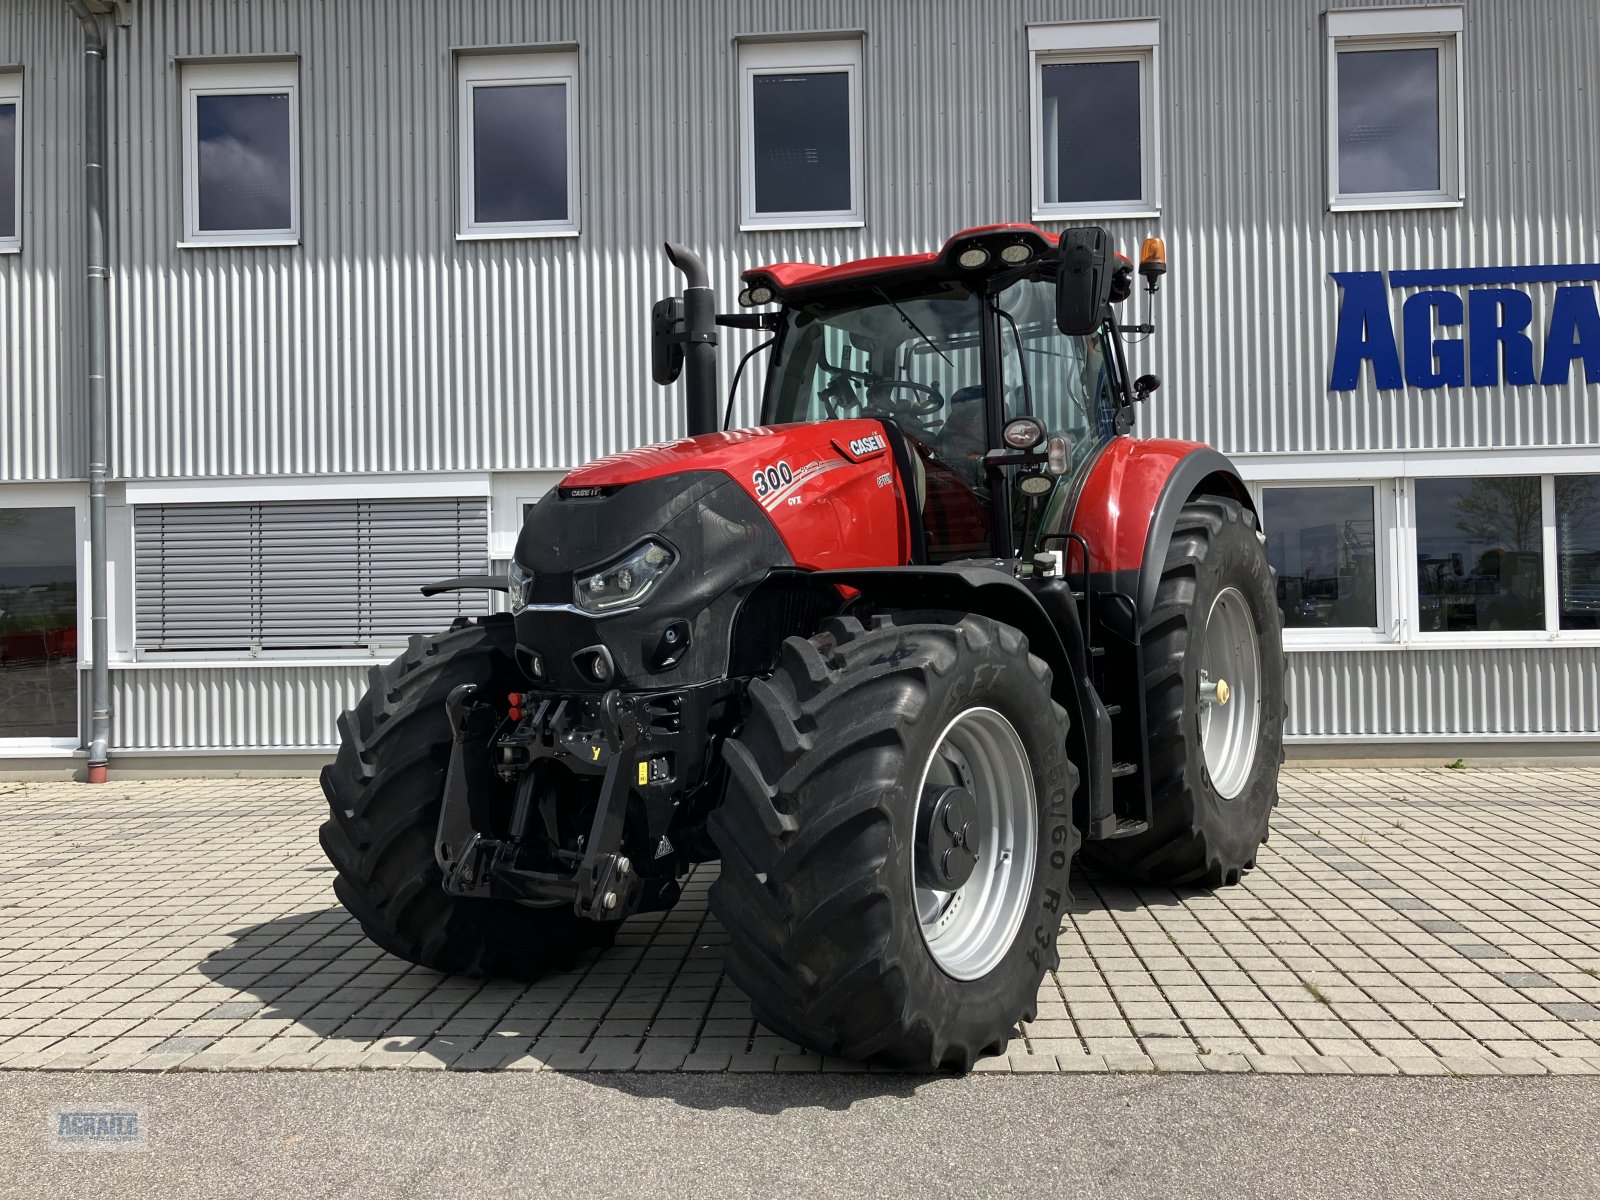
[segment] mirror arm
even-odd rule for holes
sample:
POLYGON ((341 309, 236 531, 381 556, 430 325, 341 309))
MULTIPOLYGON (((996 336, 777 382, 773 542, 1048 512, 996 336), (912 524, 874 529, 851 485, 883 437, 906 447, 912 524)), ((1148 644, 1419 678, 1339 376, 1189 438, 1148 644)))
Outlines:
POLYGON ((723 327, 767 331, 776 331, 779 326, 781 314, 777 312, 762 312, 760 313, 731 313, 717 314, 715 318, 716 324, 723 327))

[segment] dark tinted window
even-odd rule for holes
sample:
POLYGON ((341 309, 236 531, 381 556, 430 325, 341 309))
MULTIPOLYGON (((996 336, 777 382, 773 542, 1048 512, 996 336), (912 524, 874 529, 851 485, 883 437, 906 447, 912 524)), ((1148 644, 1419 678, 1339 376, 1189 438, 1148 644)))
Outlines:
POLYGON ((1345 194, 1437 191, 1440 187, 1439 51, 1432 48, 1342 51, 1337 54, 1338 73, 1339 191, 1345 194))
POLYGON ((1600 629, 1600 475, 1558 476, 1554 480, 1557 536, 1560 609, 1560 628, 1565 629, 1600 629))
POLYGON ((0 509, 0 737, 74 737, 77 732, 77 601, 76 560, 78 542, 75 515, 71 508, 0 509))
POLYGON ((1425 479, 1415 481, 1419 623, 1421 632, 1543 629, 1543 545, 1541 484, 1537 476, 1473 479, 1425 479))
POLYGON ((214 232, 238 230, 288 230, 292 225, 291 107, 288 93, 197 95, 198 226, 201 231, 214 232))
POLYGON ((1044 199, 1048 204, 1137 201, 1143 196, 1141 133, 1141 64, 1136 61, 1045 64, 1041 79, 1042 125, 1044 140, 1044 199))
POLYGON ((1277 572, 1278 599, 1286 627, 1377 627, 1374 497, 1371 486, 1340 486, 1336 487, 1276 487, 1263 489, 1263 524, 1268 537, 1268 557, 1277 572))
POLYGON ((13 103, 0 104, 0 238, 11 238, 17 235, 16 195, 17 185, 17 105, 13 103))
POLYGON ((473 145, 474 221, 481 224, 568 220, 567 88, 564 83, 477 87, 473 89, 473 145))
POLYGON ((761 213, 851 211, 849 77, 845 71, 754 75, 753 79, 753 120, 755 207, 761 213))

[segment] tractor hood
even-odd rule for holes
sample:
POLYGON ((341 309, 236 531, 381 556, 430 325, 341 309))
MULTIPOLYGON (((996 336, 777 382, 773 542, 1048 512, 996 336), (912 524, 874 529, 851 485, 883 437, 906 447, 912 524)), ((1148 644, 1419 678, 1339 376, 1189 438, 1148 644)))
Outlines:
POLYGON ((899 565, 909 561, 910 525, 905 487, 891 447, 904 437, 883 422, 869 418, 773 426, 702 435, 606 456, 568 474, 557 487, 562 495, 611 494, 617 489, 688 472, 714 472, 733 482, 771 519, 796 565, 814 570, 899 565))
POLYGON ((516 547, 514 575, 524 579, 516 617, 521 665, 535 683, 567 691, 681 687, 727 676, 740 606, 776 570, 895 566, 909 561, 909 516, 890 444, 894 434, 876 420, 850 420, 709 434, 606 457, 570 473, 530 510, 516 547), (631 554, 661 559, 663 550, 671 563, 646 590, 639 589, 640 573, 630 568, 627 581, 640 594, 637 603, 617 598, 616 573, 631 554))

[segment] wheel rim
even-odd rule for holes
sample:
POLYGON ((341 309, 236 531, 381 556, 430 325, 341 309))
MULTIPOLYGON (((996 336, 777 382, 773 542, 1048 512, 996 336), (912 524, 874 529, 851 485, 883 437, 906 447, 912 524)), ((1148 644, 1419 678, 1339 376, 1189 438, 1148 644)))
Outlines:
POLYGON ((1201 742, 1213 789, 1227 800, 1236 797, 1243 789, 1253 771, 1259 739, 1261 704, 1261 672, 1256 623, 1244 595, 1237 589, 1229 586, 1218 593, 1208 614, 1202 648, 1197 698, 1201 742))
POLYGON ((1037 851, 1037 806, 1031 768, 1020 736, 1005 717, 991 708, 975 707, 960 713, 945 727, 921 775, 911 882, 922 936, 939 968, 958 980, 976 980, 993 969, 1013 943, 1028 905, 1037 851))

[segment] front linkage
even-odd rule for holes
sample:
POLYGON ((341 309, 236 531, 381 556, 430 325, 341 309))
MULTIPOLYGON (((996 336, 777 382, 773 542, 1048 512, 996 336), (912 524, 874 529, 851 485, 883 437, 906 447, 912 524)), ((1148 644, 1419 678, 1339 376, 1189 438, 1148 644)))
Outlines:
POLYGON ((697 860, 683 825, 704 806, 684 804, 713 784, 711 735, 741 688, 736 682, 721 683, 660 693, 626 693, 616 688, 590 697, 510 693, 508 711, 479 698, 477 685, 463 684, 450 691, 445 705, 454 737, 434 849, 446 892, 459 896, 485 896, 549 906, 571 903, 578 916, 613 923, 637 912, 668 910, 678 899, 677 867, 697 860), (561 818, 575 780, 599 781, 588 833, 564 838, 561 818), (514 787, 509 822, 496 822, 496 779, 514 787))

